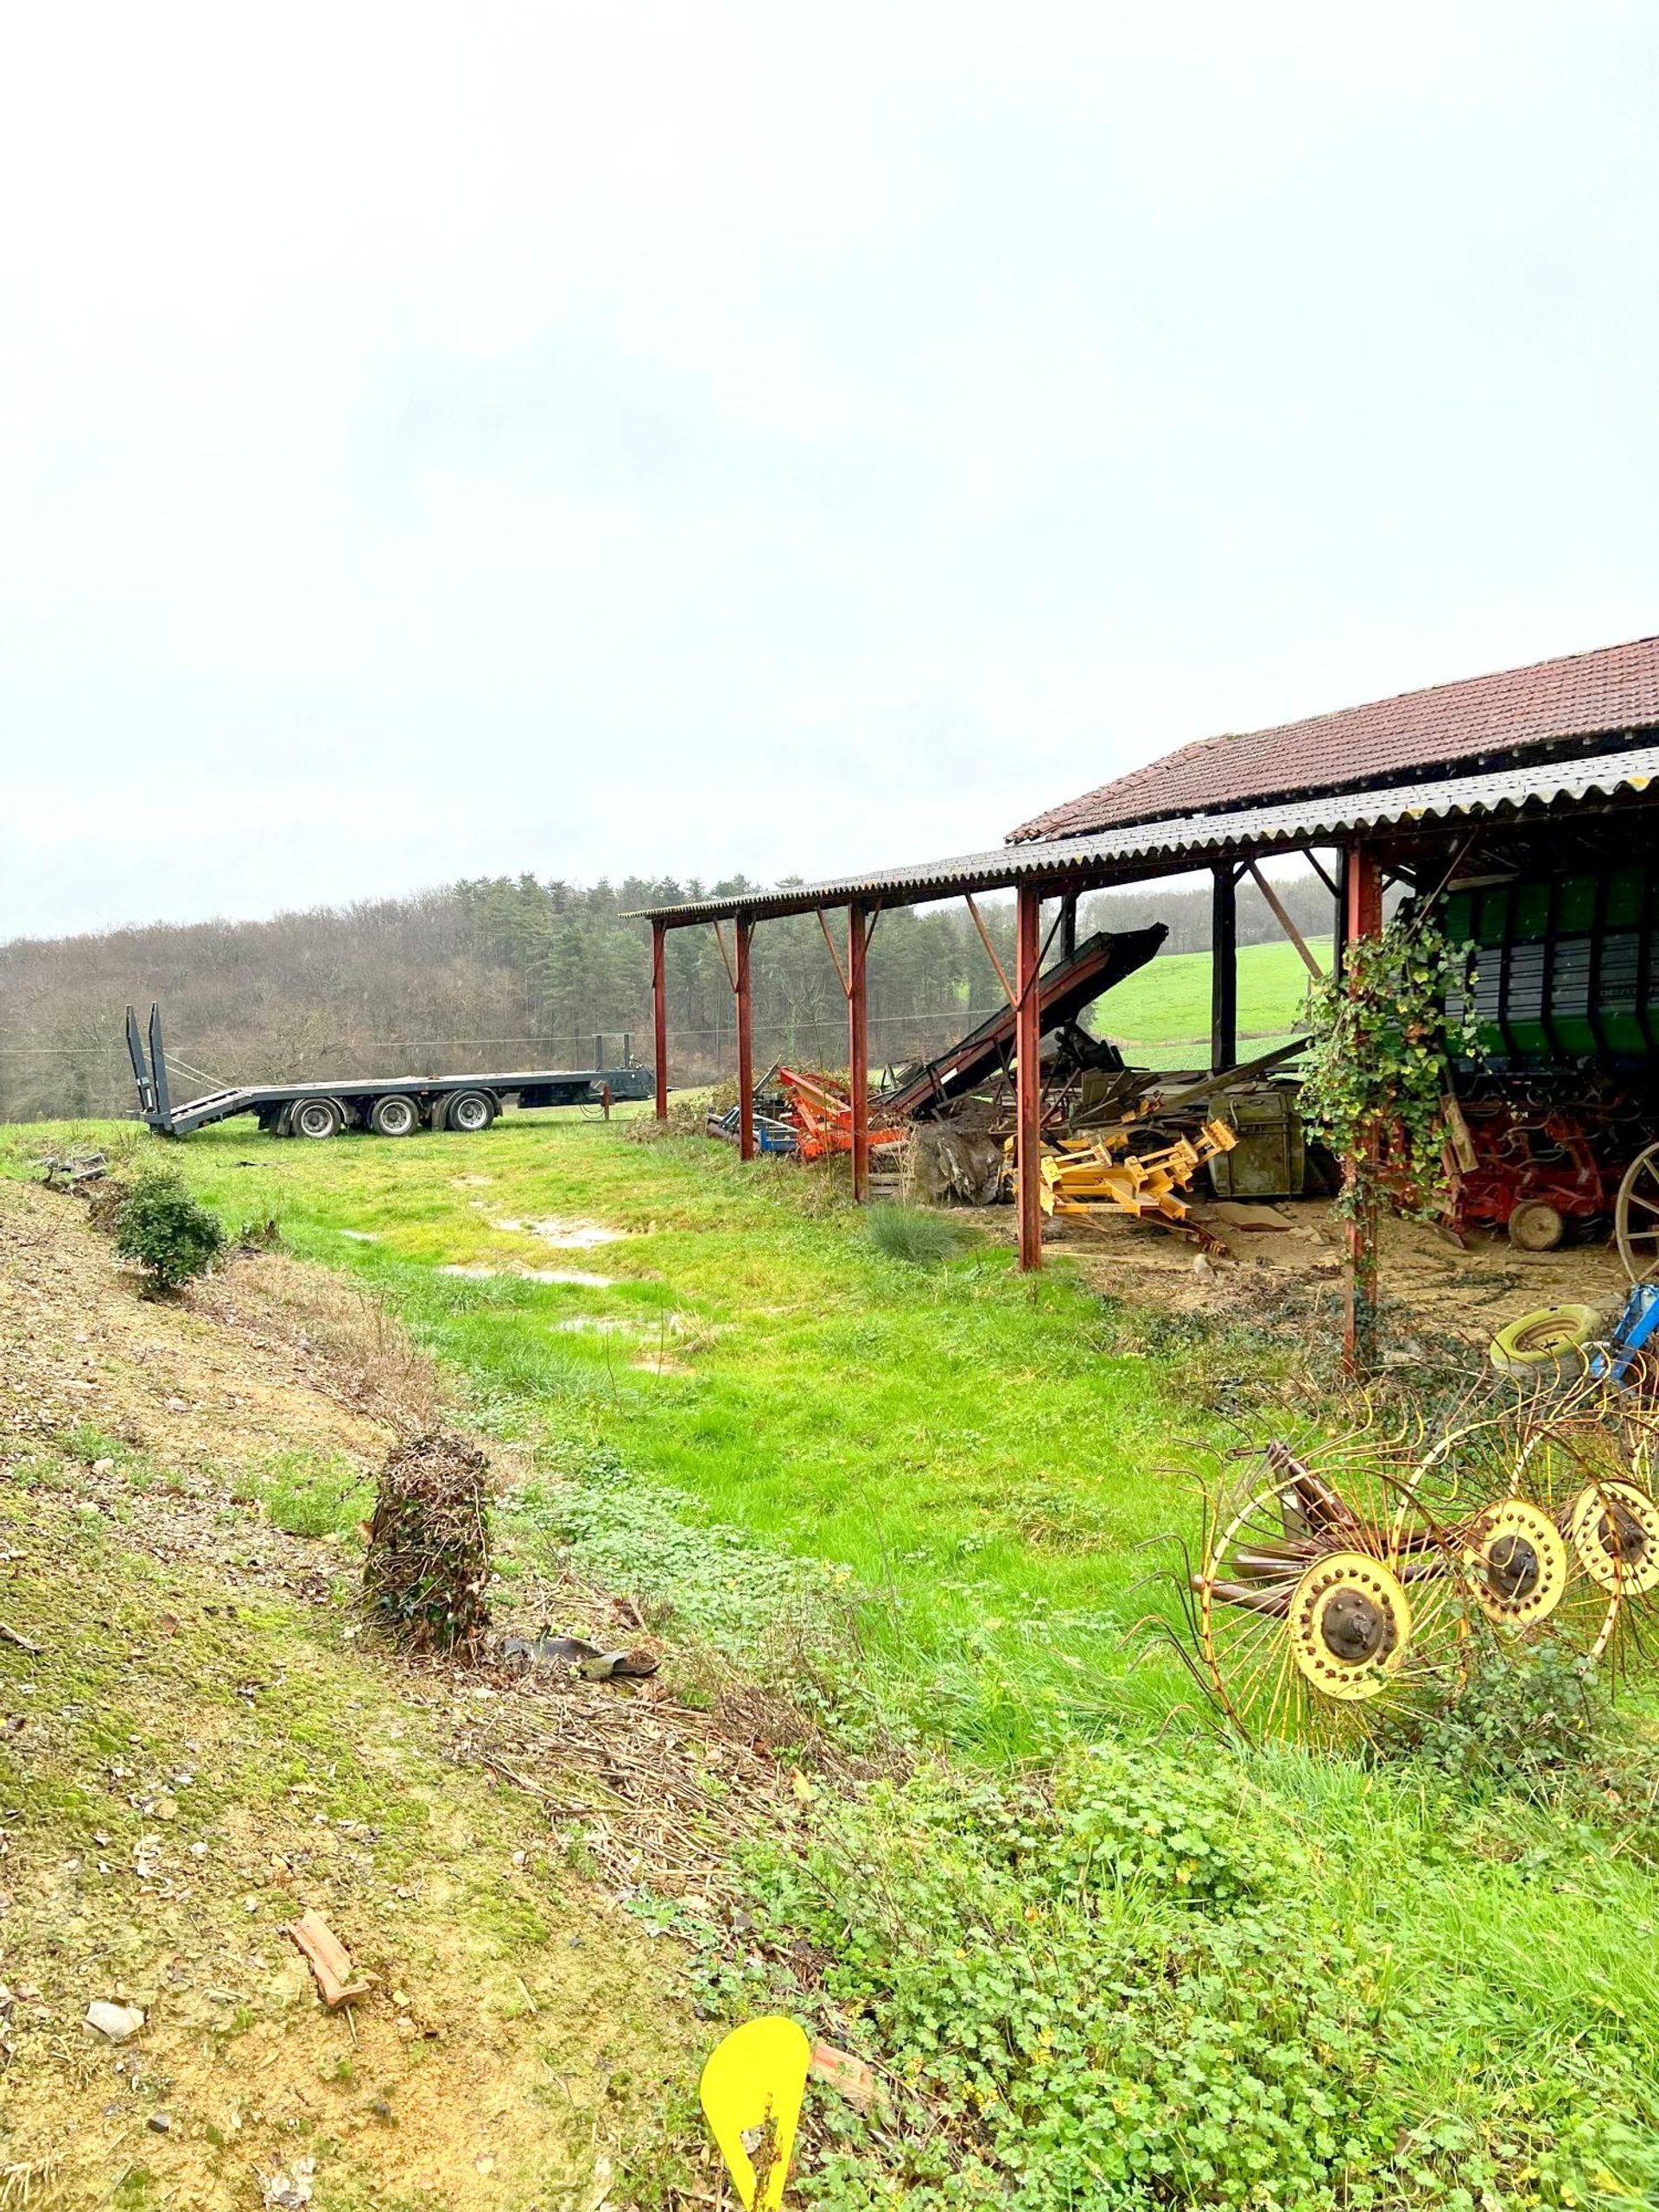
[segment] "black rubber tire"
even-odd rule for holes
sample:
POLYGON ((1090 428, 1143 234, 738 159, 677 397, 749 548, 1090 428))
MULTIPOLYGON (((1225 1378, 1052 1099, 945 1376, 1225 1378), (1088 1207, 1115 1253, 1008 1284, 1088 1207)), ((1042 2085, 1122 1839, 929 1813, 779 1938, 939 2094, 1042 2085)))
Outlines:
POLYGON ((402 1094, 391 1094, 375 1099, 366 1119, 372 1133, 383 1137, 403 1137, 416 1134, 421 1127, 422 1118, 417 1102, 402 1094))
POLYGON ((445 1109, 444 1124, 449 1131, 463 1134, 483 1134, 492 1126, 498 1111, 495 1101, 486 1090, 462 1090, 450 1096, 445 1109))
POLYGON ((289 1114, 289 1131, 292 1135, 311 1141, 323 1141, 337 1135, 344 1125, 345 1116, 337 1103, 330 1099, 315 1098, 296 1102, 289 1114))

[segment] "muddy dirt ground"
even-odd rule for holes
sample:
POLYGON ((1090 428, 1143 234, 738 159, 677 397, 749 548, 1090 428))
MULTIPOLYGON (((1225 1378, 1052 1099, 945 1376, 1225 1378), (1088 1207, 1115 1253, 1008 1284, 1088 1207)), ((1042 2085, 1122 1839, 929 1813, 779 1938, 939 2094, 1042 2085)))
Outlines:
MULTIPOLYGON (((1325 1200, 1195 1205, 1192 1217, 1224 1242, 1229 1254, 1201 1260, 1190 1243, 1166 1230, 1109 1217, 1099 1225, 1051 1223, 1044 1244, 1074 1257, 1101 1290, 1178 1310, 1235 1316, 1314 1319, 1340 1297, 1344 1271, 1344 1224, 1325 1200)), ((1537 1308, 1573 1301, 1599 1307, 1614 1318, 1629 1287, 1616 1251, 1606 1243, 1573 1244, 1543 1255, 1520 1251, 1502 1236, 1472 1236, 1463 1249, 1431 1225, 1392 1219, 1382 1224, 1381 1291, 1394 1335, 1483 1344, 1504 1324, 1537 1308)), ((1007 1208, 976 1217, 1013 1232, 1007 1208)))

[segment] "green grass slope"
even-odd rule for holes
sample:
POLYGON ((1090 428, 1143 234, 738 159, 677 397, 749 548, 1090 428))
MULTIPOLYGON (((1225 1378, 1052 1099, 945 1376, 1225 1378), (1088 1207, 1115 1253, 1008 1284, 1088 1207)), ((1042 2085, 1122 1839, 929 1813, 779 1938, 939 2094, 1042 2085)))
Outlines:
MULTIPOLYGON (((1094 1033, 1127 1043, 1132 1057, 1160 1067, 1208 1065, 1211 957, 1206 953, 1162 955, 1098 1001, 1089 1020, 1094 1033)), ((1281 942, 1241 947, 1237 952, 1240 1050, 1266 1050, 1294 1033, 1309 979, 1304 964, 1293 945, 1281 942)), ((1328 968, 1331 940, 1310 939, 1310 950, 1328 968)))
POLYGON ((485 1138, 345 1139, 312 1147, 225 1125, 167 1151, 230 1225, 275 1217, 289 1245, 385 1295, 425 1342, 467 1375, 482 1417, 504 1432, 534 1436, 552 1465, 610 1451, 637 1477, 683 1491, 699 1512, 845 1575, 868 1594, 857 1625, 898 1709, 926 1712, 932 1731, 997 1758, 1036 1749, 1110 1695, 1155 1724, 1177 1691, 1169 1669, 1130 1669, 1144 1649, 1130 1632, 1148 1605, 1149 1541, 1194 1524, 1191 1471, 1201 1463, 1215 1424, 1179 1371, 1200 1350, 1177 1324, 1133 1325, 1058 1263, 1035 1281, 1020 1278, 1007 1247, 969 1227, 958 1255, 932 1269, 885 1257, 831 1183, 774 1161, 744 1171, 728 1149, 690 1138, 642 1146, 579 1118, 510 1117, 485 1138), (535 1225, 550 1219, 626 1231, 590 1249, 560 1248, 535 1225), (604 1278, 604 1284, 532 1280, 537 1273, 604 1278))
MULTIPOLYGON (((747 1652, 836 1722, 893 1728, 925 1755, 912 1778, 815 1808, 805 1837, 754 1842, 742 1940, 673 1915, 713 2015, 782 2007, 880 2066, 888 2117, 817 2145, 802 2201, 831 2212, 1005 2203, 1024 2212, 1231 2205, 1244 2212, 1621 2209, 1659 2201, 1659 1846, 1643 1707, 1627 1703, 1605 1740, 1576 1739, 1557 1677, 1522 1681, 1414 1764, 1217 1747, 1196 1725, 1173 1666, 1129 1671, 1134 1622, 1160 1599, 1147 1540, 1195 1523, 1188 1474, 1236 1433, 1211 1409, 1274 1379, 1262 1342, 1126 1314, 1058 1265, 1031 1283, 981 1234, 934 1268, 883 1254, 829 1180, 689 1139, 635 1145, 618 1128, 526 1117, 479 1138, 287 1145, 220 1129, 171 1154, 229 1225, 275 1214, 289 1244, 381 1294, 466 1382, 472 1419, 524 1442, 534 1469, 503 1505, 504 1548, 516 1573, 569 1556, 599 1581, 670 1607, 677 1628, 747 1652), (559 1242, 585 1223, 626 1234, 584 1249, 559 1242)), ((12 1132, 3 1157, 21 1173, 41 1135, 12 1132)))

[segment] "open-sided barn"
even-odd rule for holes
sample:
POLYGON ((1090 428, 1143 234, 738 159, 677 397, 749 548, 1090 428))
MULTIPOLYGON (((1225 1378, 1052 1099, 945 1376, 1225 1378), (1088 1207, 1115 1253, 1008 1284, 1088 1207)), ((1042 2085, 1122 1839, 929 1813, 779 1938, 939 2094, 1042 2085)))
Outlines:
POLYGON ((752 938, 769 917, 816 911, 832 944, 848 1001, 854 1188, 867 1191, 870 1142, 865 975, 871 934, 885 908, 1012 889, 1017 906, 1015 973, 1004 976, 1017 1100, 1014 1129, 1022 1265, 1041 1264, 1039 1077, 1043 971, 1075 945, 1077 900, 1086 892, 1208 869, 1213 880, 1211 1067, 1219 1073, 1237 1060, 1236 893, 1248 875, 1277 906, 1264 861, 1300 855, 1330 885, 1337 949, 1379 930, 1390 884, 1436 902, 1446 932, 1478 947, 1476 1001, 1491 1067, 1554 1077, 1559 1093, 1611 1084, 1645 1113, 1656 1035, 1655 836, 1659 810, 1659 637, 1431 688, 1270 728, 1207 738, 1035 815, 990 850, 760 893, 679 903, 654 909, 658 1112, 665 1113, 668 1077, 662 947, 670 929, 734 926, 728 962, 737 1007, 741 1148, 752 1154, 753 1074, 747 1017, 752 938), (845 913, 844 956, 828 918, 845 913))

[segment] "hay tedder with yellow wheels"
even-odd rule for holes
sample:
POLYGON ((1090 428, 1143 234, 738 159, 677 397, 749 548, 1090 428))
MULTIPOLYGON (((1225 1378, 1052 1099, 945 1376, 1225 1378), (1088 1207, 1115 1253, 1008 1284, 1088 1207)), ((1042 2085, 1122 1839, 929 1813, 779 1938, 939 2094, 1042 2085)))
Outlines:
POLYGON ((1185 1588, 1190 1665, 1222 1713, 1249 1738, 1341 1739, 1456 1700, 1473 1673, 1482 1639, 1510 1654, 1549 1638, 1571 1656, 1617 1677, 1643 1649, 1643 1632, 1659 1595, 1659 1505, 1652 1491, 1659 1420, 1652 1407, 1591 1374, 1553 1399, 1471 1406, 1431 1435, 1361 1433, 1300 1451, 1277 1441, 1254 1456, 1248 1473, 1209 1501, 1200 1560, 1185 1588))

